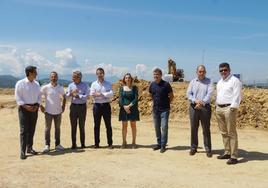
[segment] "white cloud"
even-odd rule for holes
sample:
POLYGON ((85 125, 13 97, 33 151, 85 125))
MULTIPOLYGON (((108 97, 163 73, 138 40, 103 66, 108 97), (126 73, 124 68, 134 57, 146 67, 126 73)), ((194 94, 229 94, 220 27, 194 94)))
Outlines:
POLYGON ((145 78, 147 73, 147 66, 143 64, 137 64, 136 67, 136 75, 140 78, 145 78))
POLYGON ((15 47, 11 46, 0 45, 0 61, 1 69, 0 74, 10 74, 16 76, 20 76, 24 72, 23 70, 24 64, 20 56, 21 55, 17 53, 17 49, 15 47))
POLYGON ((55 56, 55 57, 59 59, 59 61, 56 65, 55 68, 58 72, 62 74, 66 73, 70 73, 75 70, 80 70, 80 65, 78 65, 77 61, 72 49, 68 48, 61 50, 56 51, 55 56))
POLYGON ((38 67, 39 71, 42 71, 43 73, 47 73, 51 71, 51 69, 54 69, 55 65, 54 63, 37 53, 30 50, 29 50, 22 56, 25 66, 29 65, 33 65, 38 67))
POLYGON ((39 76, 44 77, 42 76, 47 75, 53 70, 63 75, 70 74, 75 70, 80 70, 84 74, 95 74, 96 68, 101 67, 105 70, 106 76, 115 76, 121 78, 125 74, 129 72, 134 76, 136 75, 140 78, 145 78, 143 79, 151 78, 152 74, 151 69, 144 64, 140 64, 134 65, 127 64, 124 66, 116 66, 110 63, 97 63, 90 59, 86 58, 80 62, 82 64, 78 64, 76 57, 72 49, 68 48, 61 50, 55 51, 55 56, 56 60, 50 60, 46 57, 35 51, 31 49, 19 49, 14 46, 10 46, 0 45, 0 74, 10 74, 19 77, 25 76, 24 70, 27 65, 32 65, 37 66, 38 70, 39 76))
POLYGON ((90 67, 86 68, 89 69, 88 73, 93 73, 95 74, 96 69, 100 67, 104 69, 106 75, 109 76, 114 76, 121 77, 126 73, 130 71, 130 69, 126 67, 112 66, 114 65, 110 64, 101 63, 96 65, 95 64, 92 68, 90 67))

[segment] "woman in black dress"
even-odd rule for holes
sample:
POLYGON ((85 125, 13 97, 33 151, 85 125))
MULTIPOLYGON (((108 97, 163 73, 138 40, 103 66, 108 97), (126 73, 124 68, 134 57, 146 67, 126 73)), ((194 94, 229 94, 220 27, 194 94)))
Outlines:
POLYGON ((126 73, 122 80, 123 84, 120 88, 119 91, 119 104, 120 108, 119 117, 119 121, 122 121, 122 135, 123 139, 122 148, 126 148, 127 144, 126 138, 127 134, 127 131, 128 121, 130 121, 130 123, 132 131, 132 148, 135 149, 136 147, 136 121, 139 121, 138 99, 138 90, 137 86, 133 85, 133 79, 130 73, 126 73))

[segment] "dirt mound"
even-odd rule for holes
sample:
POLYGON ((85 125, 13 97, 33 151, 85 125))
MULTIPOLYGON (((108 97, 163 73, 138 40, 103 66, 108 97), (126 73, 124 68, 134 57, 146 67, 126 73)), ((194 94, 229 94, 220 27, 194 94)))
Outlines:
MULTIPOLYGON (((264 129, 268 130, 268 89, 248 88, 243 88, 243 96, 241 104, 238 113, 237 126, 241 128, 246 127, 250 127, 264 129)), ((186 96, 186 92, 189 82, 176 82, 171 84, 174 94, 174 99, 171 105, 171 118, 178 119, 183 119, 188 118, 188 113, 189 103, 186 96)), ((135 78, 134 83, 139 89, 139 108, 141 116, 147 116, 151 115, 152 111, 152 107, 153 103, 148 90, 150 83, 149 81, 136 79, 135 78)), ((0 108, 15 108, 16 104, 14 98, 14 89, 0 89, 0 108)), ((114 96, 111 103, 112 107, 112 111, 113 115, 119 115, 119 107, 118 103, 119 93, 119 88, 121 84, 121 81, 116 82, 118 83, 113 84, 114 96)), ((213 111, 212 118, 212 122, 216 122, 215 113, 215 91, 212 100, 212 107, 213 111)), ((90 109, 92 105, 90 103, 89 107, 90 109)), ((88 101, 91 103, 91 100, 88 101)))
MULTIPOLYGON (((243 99, 240 106, 238 113, 238 119, 237 126, 241 128, 244 127, 251 127, 264 129, 268 129, 268 89, 243 88, 243 99)), ((189 103, 186 96, 186 92, 189 82, 176 82, 171 84, 174 94, 174 99, 171 105, 171 118, 183 118, 188 117, 188 113, 189 103)), ((151 115, 152 111, 152 107, 153 103, 148 90, 149 88, 150 82, 143 80, 134 79, 134 83, 139 89, 139 108, 141 116, 146 116, 151 115)), ((115 92, 115 95, 113 99, 112 108, 113 114, 117 115, 119 111, 118 101, 119 93, 119 89, 121 82, 119 81, 112 86, 115 92)), ((213 112, 212 117, 212 121, 216 122, 215 113, 215 93, 212 99, 212 106, 213 112)))

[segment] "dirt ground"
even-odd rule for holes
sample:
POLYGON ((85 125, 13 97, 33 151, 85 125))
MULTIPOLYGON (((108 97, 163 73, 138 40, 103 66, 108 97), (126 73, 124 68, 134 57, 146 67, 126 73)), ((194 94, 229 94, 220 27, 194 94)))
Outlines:
MULTIPOLYGON (((0 111, 1 120, 0 125, 0 149, 1 153, 0 158, 1 163, 0 168, 0 187, 96 187, 170 187, 244 187, 264 188, 268 186, 268 132, 246 128, 238 130, 239 138, 239 150, 240 156, 238 165, 230 166, 226 165, 226 161, 219 160, 215 157, 222 153, 223 144, 219 132, 215 123, 213 123, 212 132, 213 158, 207 158, 204 152, 201 129, 199 139, 200 145, 199 152, 194 156, 189 156, 189 138, 190 134, 188 118, 186 117, 171 120, 169 127, 169 135, 168 150, 162 154, 158 151, 153 151, 152 146, 155 142, 155 135, 151 117, 142 117, 142 120, 137 124, 138 130, 137 141, 138 149, 120 149, 121 141, 121 124, 114 115, 112 120, 113 130, 113 136, 115 148, 113 150, 106 148, 106 138, 104 124, 101 125, 101 149, 92 149, 94 137, 93 136, 93 120, 90 107, 88 111, 86 125, 86 149, 74 151, 70 150, 71 142, 70 125, 68 116, 69 110, 67 109, 63 116, 61 136, 61 143, 67 150, 60 152, 52 151, 48 154, 41 154, 44 147, 44 115, 40 112, 38 120, 34 142, 34 149, 41 153, 35 156, 30 156, 25 160, 19 160, 19 126, 18 121, 17 108, 2 108, 0 111)), ((131 131, 129 127, 128 138, 128 142, 131 143, 131 131)), ((54 131, 52 128, 52 144, 54 141, 54 131)))

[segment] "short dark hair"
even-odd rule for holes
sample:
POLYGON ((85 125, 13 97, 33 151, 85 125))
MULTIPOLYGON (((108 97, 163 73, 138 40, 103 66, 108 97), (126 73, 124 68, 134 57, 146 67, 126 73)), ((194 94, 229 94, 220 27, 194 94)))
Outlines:
POLYGON ((34 73, 32 72, 36 71, 37 67, 29 65, 29 67, 28 65, 25 69, 25 73, 28 78, 29 74, 30 73, 34 73))
POLYGON ((226 67, 229 71, 230 69, 230 65, 226 62, 224 62, 219 65, 219 69, 222 68, 226 67))
POLYGON ((82 75, 81 71, 75 71, 74 70, 73 75, 75 75, 81 80, 82 79, 82 75))
POLYGON ((105 72, 103 68, 100 67, 96 69, 96 74, 98 70, 99 71, 103 72, 104 75, 105 73, 105 72))
POLYGON ((58 78, 58 73, 55 71, 53 71, 49 74, 52 75, 50 74, 55 74, 58 78))
POLYGON ((162 75, 162 70, 160 68, 156 68, 152 71, 155 73, 160 73, 158 74, 162 75))

